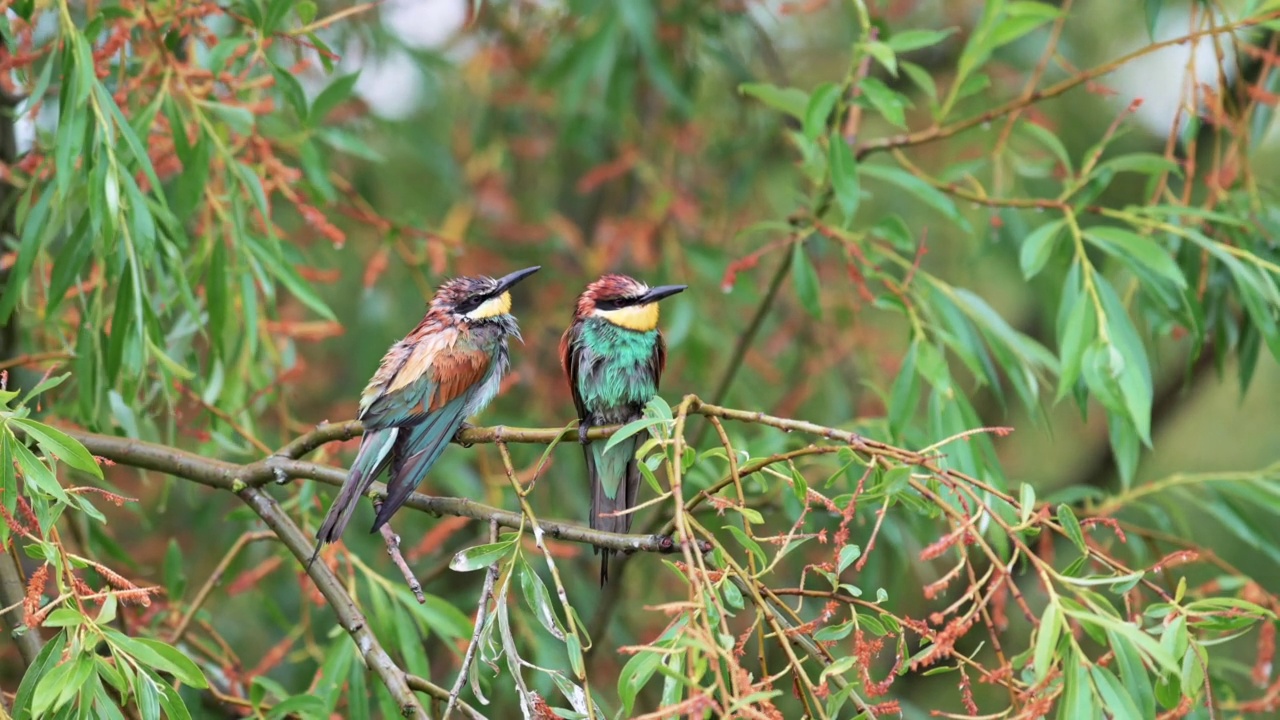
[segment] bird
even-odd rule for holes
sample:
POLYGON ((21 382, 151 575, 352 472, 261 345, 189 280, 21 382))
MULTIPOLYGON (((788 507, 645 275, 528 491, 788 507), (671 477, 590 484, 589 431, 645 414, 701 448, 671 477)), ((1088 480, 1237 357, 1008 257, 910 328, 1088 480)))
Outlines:
POLYGON ((316 534, 317 543, 308 565, 312 564, 324 544, 338 541, 349 522, 358 500, 385 468, 390 468, 387 491, 370 532, 377 532, 405 502, 468 418, 478 413, 494 398, 509 364, 508 337, 520 338, 517 320, 511 313, 511 288, 541 268, 535 265, 498 278, 479 276, 453 278, 439 285, 421 322, 405 337, 391 346, 361 395, 358 416, 365 430, 355 459, 340 491, 316 534))
MULTIPOLYGON (((656 395, 666 360, 666 344, 658 328, 659 301, 688 289, 686 285, 665 285, 651 288, 630 276, 609 273, 592 282, 578 298, 571 323, 560 340, 560 355, 579 420, 579 441, 583 448, 591 487, 590 528, 613 532, 629 532, 633 514, 616 514, 634 507, 641 478, 635 457, 642 436, 631 436, 605 451, 605 443, 591 443, 586 435, 594 425, 623 424, 642 418, 644 406, 656 395)), ((599 583, 606 585, 612 551, 603 551, 599 583)))

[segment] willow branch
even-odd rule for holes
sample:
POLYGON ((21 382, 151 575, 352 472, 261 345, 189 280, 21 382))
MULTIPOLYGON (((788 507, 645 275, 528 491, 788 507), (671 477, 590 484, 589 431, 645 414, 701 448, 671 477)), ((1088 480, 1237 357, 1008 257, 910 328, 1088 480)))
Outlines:
MULTIPOLYGON (((206 457, 164 445, 88 432, 73 428, 60 428, 82 444, 93 454, 126 466, 159 472, 217 489, 236 492, 259 488, 269 483, 305 479, 340 487, 346 478, 346 470, 290 458, 281 452, 259 461, 243 465, 206 457)), ((670 538, 657 535, 623 534, 594 530, 576 523, 542 520, 540 525, 544 535, 563 541, 581 543, 615 551, 671 553, 679 550, 670 538)), ((495 523, 502 527, 532 532, 520 513, 501 509, 463 498, 439 497, 414 492, 404 506, 439 516, 448 515, 495 523)), ((497 427, 469 429, 458 440, 467 443, 504 442, 549 442, 565 433, 562 429, 518 429, 497 427)), ((323 444, 359 434, 360 423, 353 421, 348 423, 326 424, 290 443, 285 450, 300 455, 323 444)), ((385 484, 375 483, 370 491, 377 500, 385 497, 385 484)), ((590 436, 597 439, 607 437, 617 428, 593 429, 590 436)))
MULTIPOLYGON (((439 701, 446 701, 450 695, 450 691, 423 678, 413 675, 407 675, 407 681, 410 687, 416 691, 422 692, 439 701)), ((463 700, 457 700, 456 707, 472 720, 487 720, 484 716, 463 700)))
MULTIPOLYGON (((339 579, 325 563, 312 563, 306 571, 337 617, 339 623, 350 635, 365 663, 381 680, 395 700, 403 716, 425 720, 429 717, 410 688, 406 675, 379 644, 367 621, 339 579)), ((271 497, 256 487, 240 487, 237 493, 259 516, 304 566, 312 550, 312 543, 271 497)))
MULTIPOLYGON (((0 603, 5 607, 16 606, 21 607, 26 593, 26 587, 13 551, 17 547, 15 543, 9 550, 0 549, 0 603)), ((23 625, 23 614, 16 610, 4 614, 6 625, 14 638, 24 663, 28 668, 33 663, 43 647, 39 628, 28 628, 23 625)))
MULTIPOLYGON (((496 559, 486 571, 483 586, 478 604, 473 633, 462 661, 458 676, 449 692, 446 707, 442 714, 442 720, 446 720, 450 717, 468 677, 484 629, 489 604, 492 598, 495 583, 499 574, 499 564, 496 559)), ((498 526, 491 521, 489 531, 489 543, 498 542, 498 526)))
MULTIPOLYGON (((401 573, 414 597, 419 604, 425 604, 426 600, 421 584, 401 553, 401 538, 391 527, 391 522, 385 522, 379 530, 384 540, 388 554, 401 573)), ((382 503, 377 503, 374 510, 379 510, 382 503)))
POLYGON ((1037 102, 1062 95, 1068 91, 1112 72, 1133 60, 1168 47, 1186 44, 1204 36, 1224 34, 1267 23, 1280 17, 1280 11, 1273 11, 1259 16, 1221 25, 1191 33, 1187 35, 1147 45, 1140 49, 1075 75, 1046 88, 1027 93, 988 111, 945 125, 937 125, 918 131, 896 135, 868 142, 858 147, 854 154, 859 161, 871 154, 889 149, 921 145, 947 138, 1020 110, 1037 102))

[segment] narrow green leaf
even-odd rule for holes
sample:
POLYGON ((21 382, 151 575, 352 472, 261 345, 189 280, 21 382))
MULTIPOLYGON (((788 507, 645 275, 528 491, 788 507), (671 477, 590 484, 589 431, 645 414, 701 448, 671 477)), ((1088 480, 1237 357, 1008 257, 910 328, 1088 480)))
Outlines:
POLYGON ((1046 607, 1042 615, 1037 632, 1033 658, 1033 665, 1037 682, 1043 681, 1052 666, 1054 659, 1054 653, 1063 623, 1062 615, 1056 602, 1051 601, 1046 607))
POLYGON ((903 129, 907 128, 905 113, 906 109, 909 105, 909 101, 903 96, 875 77, 868 77, 863 79, 859 85, 863 98, 892 125, 903 129))
POLYGON ((831 133, 828 139, 829 145, 829 155, 828 162, 834 196, 843 213, 846 224, 850 223, 856 214, 860 203, 861 191, 858 176, 858 167, 852 151, 838 130, 831 133))
POLYGON ((35 691, 58 665, 67 641, 67 633, 60 631, 49 640, 24 674, 13 703, 13 712, 14 720, 30 720, 34 717, 32 705, 35 691))
POLYGON ((739 85, 738 89, 740 93, 746 96, 755 98, 771 108, 782 111, 803 122, 809 102, 808 94, 794 87, 782 88, 766 83, 747 83, 739 85))
POLYGON ((1185 276, 1168 251, 1150 238, 1123 228, 1108 226, 1099 226, 1088 229, 1084 234, 1086 239, 1111 254, 1115 255, 1128 264, 1149 269, 1181 291, 1187 284, 1185 276))
POLYGON ((618 676, 618 694, 623 706, 623 716, 631 716, 635 701, 641 689, 647 685, 649 680, 657 670, 664 655, 657 652, 641 650, 624 665, 618 676))
POLYGON ((831 113, 836 107, 842 93, 842 87, 833 83, 822 83, 813 92, 809 98, 804 117, 803 124, 805 136, 812 140, 816 140, 823 135, 831 118, 831 113))
POLYGON ((313 101, 308 121, 313 126, 319 125, 332 110, 352 96, 355 85, 361 73, 357 72, 338 78, 328 85, 313 101))
POLYGON ((843 573, 845 569, 861 556, 861 548, 857 545, 847 545, 841 548, 839 555, 837 574, 843 573))
POLYGON ((896 54, 894 48, 884 42, 872 41, 864 44, 865 51, 870 55, 893 76, 897 78, 898 72, 898 66, 896 54))
POLYGON ((1090 673, 1102 699, 1105 707, 1112 717, 1121 718, 1121 717, 1138 718, 1143 717, 1133 699, 1119 679, 1108 669, 1099 665, 1093 665, 1090 669, 1090 673))
POLYGON ((1148 30, 1149 38, 1154 42, 1156 38, 1156 31, 1157 23, 1163 4, 1163 0, 1144 0, 1144 10, 1146 29, 1148 30))
POLYGON ((791 273, 793 285, 801 304, 809 315, 815 318, 820 318, 822 313, 820 301, 820 283, 816 269, 805 251, 805 242, 796 242, 792 244, 793 259, 791 265, 791 273))
POLYGON ((1059 220, 1042 225, 1025 238, 1020 250, 1020 266, 1025 279, 1029 280, 1039 273, 1051 257, 1054 246, 1054 242, 1066 222, 1060 219, 1059 220))
POLYGON ((51 612, 42 625, 46 627, 74 627, 83 624, 86 618, 78 611, 70 608, 63 607, 58 608, 51 612))
POLYGON ((131 638, 111 628, 102 628, 107 640, 122 652, 131 656, 140 663, 156 671, 170 674, 185 684, 197 688, 206 688, 208 683, 199 667, 187 656, 168 644, 147 638, 131 638))
MULTIPOLYGON (((266 716, 268 720, 279 720, 296 715, 306 718, 317 718, 326 717, 323 713, 325 704, 323 700, 312 695, 295 695, 275 705, 266 716)), ((356 698, 352 696, 352 704, 364 702, 362 698, 356 698)))
POLYGON ((71 504, 71 499, 59 483, 53 471, 36 457, 34 453, 10 433, 3 433, 3 440, 10 448, 17 462, 29 493, 32 489, 38 489, 62 503, 71 504))
POLYGON ((899 66, 928 99, 935 112, 938 95, 936 85, 929 71, 917 64, 899 60, 899 66))
POLYGON ((157 687, 160 691, 160 702, 166 716, 167 720, 191 720, 190 714, 177 691, 166 683, 158 681, 151 672, 146 671, 146 675, 157 680, 157 687))
POLYGON ((862 175, 891 184, 906 192, 907 195, 934 209, 966 231, 971 230, 971 225, 959 212, 954 202, 951 198, 911 173, 896 167, 864 163, 859 166, 859 171, 862 175))
POLYGON ((956 32, 958 28, 953 27, 940 30, 908 30, 892 33, 885 43, 897 53, 903 53, 938 44, 956 32))
POLYGON ((182 552, 175 538, 170 538, 164 561, 164 580, 168 597, 174 602, 180 601, 184 592, 187 581, 185 574, 182 552))
POLYGON ((1151 680, 1146 669, 1143 665, 1139 654, 1129 643, 1122 640, 1116 632, 1108 629, 1107 634, 1110 649, 1115 653, 1117 669, 1126 693, 1137 704, 1139 711, 1134 717, 1155 717, 1155 702, 1151 680))
POLYGON ((1034 487, 1027 483, 1023 483, 1020 492, 1020 524, 1026 525, 1030 520, 1035 510, 1036 495, 1034 487))
POLYGON ((1057 509, 1057 520, 1061 524, 1066 535, 1080 551, 1082 553, 1087 553, 1088 549, 1084 537, 1082 529, 1071 508, 1065 504, 1060 504, 1057 509))
POLYGON ((514 539, 475 546, 460 551, 454 555, 449 564, 450 569, 459 572, 469 572, 481 569, 486 569, 506 556, 514 545, 514 539))
POLYGON ((652 427, 666 424, 672 422, 662 418, 645 417, 638 420, 630 422, 622 427, 608 438, 604 448, 604 452, 608 452, 623 441, 652 427))
POLYGON ((761 564, 765 564, 767 559, 763 550, 759 544, 740 529, 733 525, 725 525, 724 528, 732 534, 744 548, 751 552, 761 564))
POLYGON ((72 467, 92 475, 100 479, 103 477, 101 469, 95 459, 80 443, 56 428, 33 420, 13 417, 12 422, 35 440, 43 452, 54 457, 72 467))

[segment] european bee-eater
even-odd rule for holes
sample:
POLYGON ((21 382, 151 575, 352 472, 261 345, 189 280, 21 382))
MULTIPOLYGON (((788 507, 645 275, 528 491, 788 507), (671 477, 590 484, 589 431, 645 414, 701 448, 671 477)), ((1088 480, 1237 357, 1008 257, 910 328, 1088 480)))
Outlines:
POLYGON ((359 499, 383 470, 391 466, 386 495, 370 532, 376 532, 401 507, 467 419, 485 407, 496 394, 508 365, 508 336, 520 337, 516 319, 511 313, 510 288, 539 269, 536 265, 496 279, 485 277, 458 277, 439 286, 421 322, 403 339, 391 346, 361 396, 358 416, 364 426, 364 434, 350 472, 318 532, 313 562, 323 544, 336 541, 342 534, 359 499))
MULTIPOLYGON (((583 446, 591 485, 590 527, 611 532, 629 532, 632 514, 615 514, 634 507, 641 478, 634 455, 643 439, 638 434, 604 452, 605 442, 589 443, 586 433, 594 425, 627 423, 642 418, 643 408, 656 393, 666 358, 665 342, 657 327, 659 315, 658 301, 687 289, 685 285, 651 287, 624 275, 605 275, 589 285, 578 299, 572 323, 561 339, 560 354, 580 421, 579 439, 583 446)), ((600 582, 606 583, 611 551, 606 550, 602 559, 600 582)))

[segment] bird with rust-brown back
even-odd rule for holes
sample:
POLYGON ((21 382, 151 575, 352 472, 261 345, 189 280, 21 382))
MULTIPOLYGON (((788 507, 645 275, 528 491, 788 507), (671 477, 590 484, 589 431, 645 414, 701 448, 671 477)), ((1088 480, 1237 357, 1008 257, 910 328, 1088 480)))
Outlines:
POLYGON ((517 322, 511 312, 510 288, 539 269, 537 265, 496 279, 488 277, 458 277, 439 286, 422 321, 404 338, 391 347, 362 394, 358 413, 365 432, 347 478, 319 529, 313 562, 323 544, 335 542, 342 534, 359 500, 382 470, 390 468, 386 494, 370 532, 377 532, 408 498, 467 419, 484 408, 496 394, 508 365, 508 336, 520 337, 517 322))

